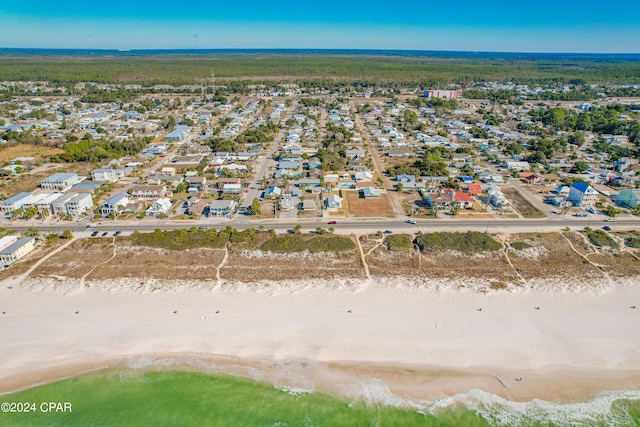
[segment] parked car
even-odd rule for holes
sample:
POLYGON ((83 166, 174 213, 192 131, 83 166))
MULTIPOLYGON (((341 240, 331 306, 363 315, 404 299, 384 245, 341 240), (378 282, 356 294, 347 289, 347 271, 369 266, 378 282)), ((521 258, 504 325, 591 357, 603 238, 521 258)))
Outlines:
POLYGON ((607 231, 611 231, 611 227, 609 226, 603 226, 603 228, 602 226, 603 230, 607 231))
POLYGON ((113 235, 113 237, 116 237, 120 235, 121 233, 121 231, 119 230, 117 231, 115 231, 113 235))
POLYGON ((330 221, 329 220, 328 225, 335 225, 338 223, 335 221, 330 221))
POLYGON ((386 230, 382 233, 387 234, 391 234, 394 233, 390 230, 386 230))
POLYGON ((100 231, 96 230, 91 233, 91 237, 95 237, 100 233, 98 232, 100 231))
POLYGON ((587 214, 585 213, 576 213, 574 214, 573 215, 573 216, 578 217, 587 217, 587 214))
POLYGON ((108 232, 106 231, 101 234, 102 237, 106 237, 108 234, 108 232))

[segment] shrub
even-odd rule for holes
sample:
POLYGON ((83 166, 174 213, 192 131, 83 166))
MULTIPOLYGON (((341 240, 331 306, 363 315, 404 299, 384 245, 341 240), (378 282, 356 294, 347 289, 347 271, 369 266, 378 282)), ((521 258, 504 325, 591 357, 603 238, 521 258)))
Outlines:
POLYGON ((452 250, 467 253, 472 253, 486 251, 497 251, 502 249, 502 245, 486 233, 468 231, 464 233, 458 232, 421 233, 416 237, 415 242, 422 251, 433 251, 452 250))
POLYGON ((516 250, 521 250, 526 249, 532 247, 532 245, 528 243, 522 241, 518 241, 510 244, 511 247, 516 250))
POLYGON ((589 228, 585 228, 585 231, 591 243, 598 247, 602 247, 606 246, 614 248, 618 248, 619 246, 611 236, 602 230, 593 230, 589 228))
POLYGON ((409 235, 405 234, 399 234, 397 235, 389 235, 384 239, 384 243, 390 251, 407 251, 413 248, 413 244, 412 240, 409 235))

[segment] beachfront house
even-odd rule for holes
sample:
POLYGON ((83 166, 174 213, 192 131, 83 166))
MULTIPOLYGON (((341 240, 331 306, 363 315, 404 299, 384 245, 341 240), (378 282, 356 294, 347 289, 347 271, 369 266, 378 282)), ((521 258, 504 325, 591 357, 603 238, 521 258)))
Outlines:
POLYGON ((31 237, 24 237, 20 239, 1 250, 0 251, 0 267, 7 267, 9 266, 32 251, 35 247, 36 238, 31 237))
POLYGON ((41 181, 41 188, 45 190, 50 190, 63 192, 67 190, 79 182, 80 180, 76 173, 56 173, 46 178, 41 181))
POLYGON ((3 212, 12 212, 23 207, 25 205, 31 202, 34 198, 33 194, 28 192, 22 192, 5 200, 0 203, 0 210, 3 212))
POLYGON ((160 198, 153 203, 146 211, 146 214, 151 215, 160 215, 167 214, 170 210, 172 206, 171 200, 167 198, 160 198))
POLYGON ((209 215, 218 216, 229 216, 233 211, 236 206, 236 202, 232 200, 215 200, 211 202, 209 208, 209 215))
POLYGON ((597 196, 597 191, 589 185, 583 182, 579 182, 572 185, 569 190, 568 200, 571 201, 574 206, 583 207, 591 207, 595 204, 597 196))
POLYGON ((627 207, 632 209, 636 207, 640 201, 640 189, 625 189, 620 192, 617 198, 617 202, 627 207))
POLYGON ((104 202, 102 204, 101 211, 101 215, 105 216, 109 216, 113 213, 117 214, 121 213, 126 205, 129 204, 129 195, 125 192, 121 192, 109 198, 104 202))

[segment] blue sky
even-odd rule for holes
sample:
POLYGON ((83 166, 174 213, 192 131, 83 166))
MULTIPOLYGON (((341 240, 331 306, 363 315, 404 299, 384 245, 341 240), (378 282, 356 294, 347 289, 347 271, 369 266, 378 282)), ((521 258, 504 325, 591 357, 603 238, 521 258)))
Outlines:
POLYGON ((194 0, 184 2, 120 0, 93 2, 70 0, 25 0, 19 1, 3 0, 0 5, 0 47, 139 49, 162 48, 339 48, 549 52, 597 52, 640 53, 640 1, 621 0, 613 5, 604 1, 565 2, 560 0, 520 1, 476 1, 461 0, 454 2, 424 0, 410 2, 362 0, 340 1, 335 0, 309 1, 248 0, 233 2, 194 0))

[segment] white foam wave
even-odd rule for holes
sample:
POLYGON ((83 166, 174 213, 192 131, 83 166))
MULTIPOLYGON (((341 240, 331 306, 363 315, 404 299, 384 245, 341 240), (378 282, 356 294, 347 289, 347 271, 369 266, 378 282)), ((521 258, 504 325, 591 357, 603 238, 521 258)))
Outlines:
MULTIPOLYGON (((404 399, 394 394, 382 379, 373 378, 368 381, 345 385, 334 391, 350 399, 368 404, 391 406, 423 413, 437 414, 442 411, 464 408, 475 412, 492 424, 498 426, 546 425, 567 426, 626 426, 637 425, 637 420, 614 403, 620 400, 640 401, 640 390, 626 390, 603 392, 590 401, 571 403, 554 403, 539 399, 523 402, 511 401, 494 394, 478 389, 434 401, 404 399)), ((125 366, 134 369, 147 369, 155 367, 191 367, 202 372, 239 375, 259 381, 271 383, 275 388, 295 396, 305 393, 314 393, 315 389, 313 381, 305 376, 290 369, 286 364, 274 364, 267 370, 245 365, 218 364, 195 357, 189 358, 167 358, 134 357, 124 360, 125 366)))
POLYGON ((536 424, 544 425, 549 424, 561 426, 586 426, 595 425, 618 426, 630 426, 636 424, 632 416, 613 406, 615 401, 624 399, 635 400, 640 400, 640 390, 625 390, 601 393, 595 398, 587 402, 569 403, 559 404, 537 399, 525 402, 518 402, 510 401, 494 394, 479 390, 472 391, 436 401, 428 409, 433 412, 439 409, 447 409, 461 404, 477 413, 490 422, 502 426, 518 426, 536 424))

